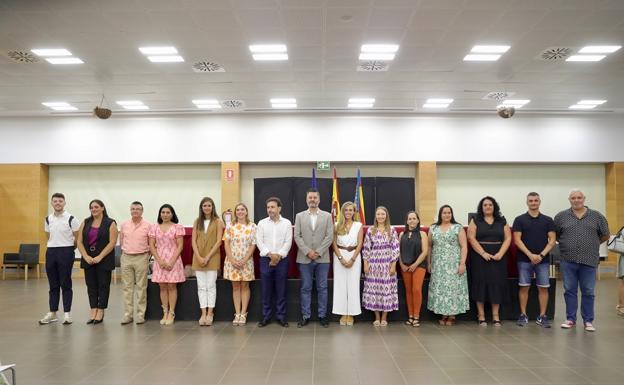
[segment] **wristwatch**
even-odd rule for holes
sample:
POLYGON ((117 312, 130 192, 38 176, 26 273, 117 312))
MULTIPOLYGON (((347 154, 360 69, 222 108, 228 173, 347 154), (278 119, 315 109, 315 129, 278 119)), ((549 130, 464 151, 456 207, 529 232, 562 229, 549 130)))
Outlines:
POLYGON ((342 256, 338 256, 338 257, 339 260, 343 260, 343 257, 342 256))
POLYGON ((545 258, 546 256, 541 253, 539 254, 541 258, 545 258))

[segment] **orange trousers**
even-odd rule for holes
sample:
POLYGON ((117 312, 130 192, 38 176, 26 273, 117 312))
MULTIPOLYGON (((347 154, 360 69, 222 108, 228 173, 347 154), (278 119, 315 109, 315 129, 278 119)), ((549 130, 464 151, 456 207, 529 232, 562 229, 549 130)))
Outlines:
POLYGON ((426 269, 419 267, 413 272, 402 272, 403 279, 406 293, 406 299, 408 310, 408 314, 416 318, 420 318, 420 313, 422 302, 422 287, 426 272, 426 269))

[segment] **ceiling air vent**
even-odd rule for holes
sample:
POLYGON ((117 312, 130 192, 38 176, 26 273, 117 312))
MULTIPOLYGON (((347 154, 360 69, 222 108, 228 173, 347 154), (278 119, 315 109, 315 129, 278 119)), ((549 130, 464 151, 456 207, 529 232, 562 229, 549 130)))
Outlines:
POLYGON ((514 94, 514 92, 498 91, 493 91, 495 92, 490 92, 481 99, 486 100, 490 100, 501 101, 505 99, 514 94))
POLYGON ((223 107, 227 109, 242 109, 246 106, 245 105, 244 101, 240 100, 225 100, 221 101, 222 108, 223 107))
POLYGON ((357 71, 368 72, 374 72, 387 71, 389 66, 387 62, 383 61, 373 60, 375 61, 364 61, 359 63, 357 67, 357 71))
POLYGON ((574 50, 568 47, 550 47, 540 53, 536 58, 536 59, 544 61, 559 61, 564 60, 572 54, 574 50))
POLYGON ((29 52, 25 51, 13 50, 7 52, 7 57, 14 61, 14 62, 21 63, 35 63, 39 62, 39 58, 29 52))
POLYGON ((208 61, 200 61, 195 63, 194 63, 192 67, 194 72, 202 73, 217 72, 225 72, 225 70, 223 66, 217 63, 208 61))

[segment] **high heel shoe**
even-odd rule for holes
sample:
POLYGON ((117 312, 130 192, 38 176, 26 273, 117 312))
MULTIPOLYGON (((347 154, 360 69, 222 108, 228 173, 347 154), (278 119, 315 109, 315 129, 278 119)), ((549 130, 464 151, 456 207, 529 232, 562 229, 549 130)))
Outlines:
POLYGON ((85 323, 88 325, 93 324, 95 320, 94 319, 90 319, 85 323))
POLYGON ((346 325, 349 326, 353 326, 354 322, 354 317, 352 316, 347 316, 347 318, 346 325))
POLYGON ((238 325, 241 326, 242 326, 246 325, 247 321, 247 314, 249 313, 241 313, 239 317, 239 321, 238 325))
POLYGON ((166 319, 165 324, 166 325, 172 325, 174 322, 175 317, 175 313, 173 312, 169 312, 169 317, 166 319))
POLYGON ((166 306, 161 306, 163 310, 163 317, 160 321, 160 325, 165 325, 167 320, 168 311, 168 307, 166 306))

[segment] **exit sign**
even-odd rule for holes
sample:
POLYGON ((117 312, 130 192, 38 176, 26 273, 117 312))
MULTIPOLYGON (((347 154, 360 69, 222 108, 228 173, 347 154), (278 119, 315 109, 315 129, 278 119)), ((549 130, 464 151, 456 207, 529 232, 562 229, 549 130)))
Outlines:
POLYGON ((330 170, 330 162, 328 161, 318 161, 317 164, 317 170, 320 171, 326 171, 330 170))

